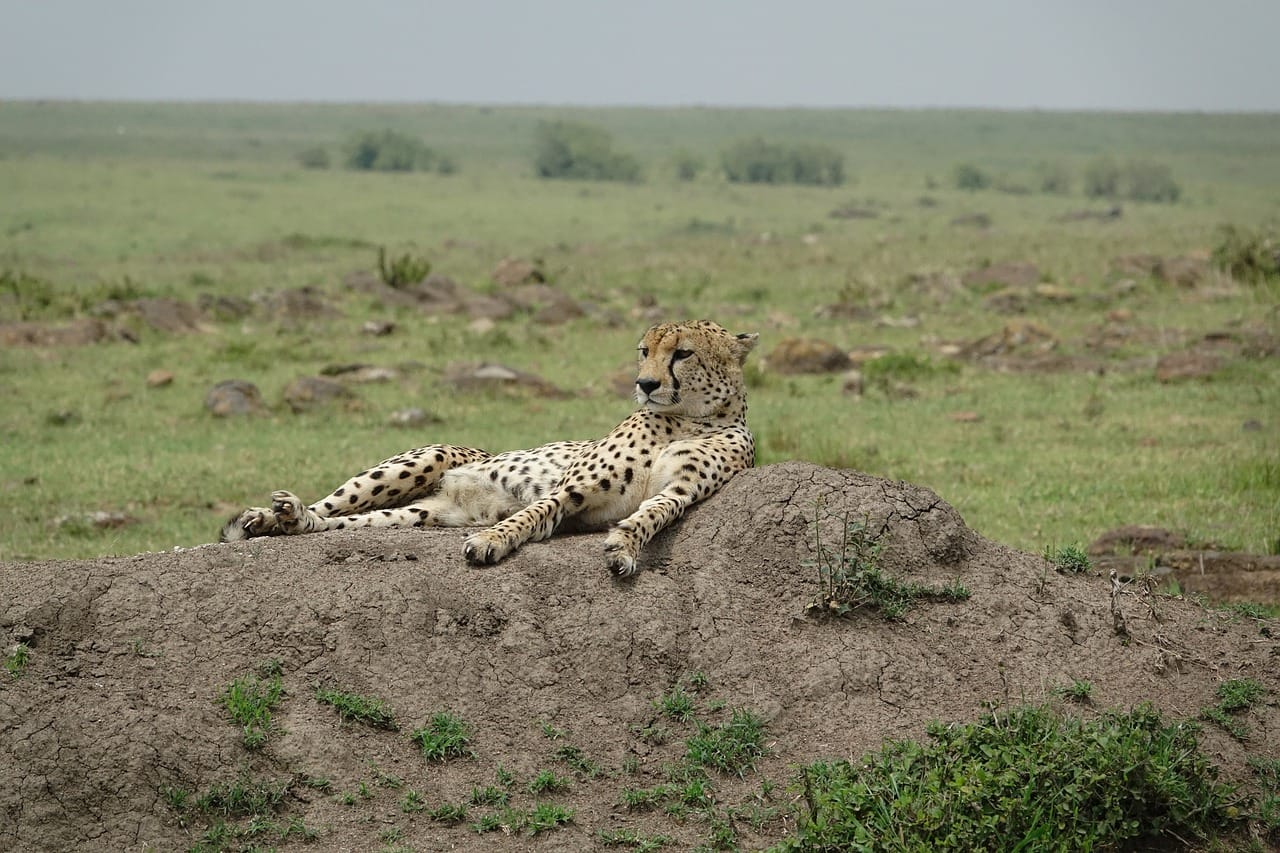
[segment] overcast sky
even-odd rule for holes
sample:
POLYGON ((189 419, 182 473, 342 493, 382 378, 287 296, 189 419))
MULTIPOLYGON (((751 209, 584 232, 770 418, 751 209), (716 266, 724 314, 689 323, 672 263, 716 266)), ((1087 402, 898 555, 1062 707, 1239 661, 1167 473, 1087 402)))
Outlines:
POLYGON ((785 0, 450 0, 446 2, 289 0, 0 0, 0 98, 454 102, 495 104, 849 106, 1280 111, 1280 0, 785 0))

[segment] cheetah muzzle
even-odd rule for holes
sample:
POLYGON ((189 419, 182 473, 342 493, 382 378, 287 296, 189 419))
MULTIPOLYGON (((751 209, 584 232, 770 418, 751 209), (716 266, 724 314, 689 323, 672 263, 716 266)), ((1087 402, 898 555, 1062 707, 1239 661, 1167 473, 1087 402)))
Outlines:
POLYGON ((640 408, 599 440, 557 441, 532 449, 492 454, 480 449, 450 445, 430 445, 403 452, 355 475, 331 494, 308 506, 289 491, 274 491, 270 508, 252 507, 232 518, 222 529, 220 541, 366 527, 486 526, 466 538, 463 551, 468 562, 480 565, 497 563, 527 542, 548 539, 566 520, 587 528, 612 525, 604 544, 605 567, 619 577, 634 575, 644 546, 692 505, 714 494, 736 473, 754 464, 754 440, 746 422, 746 400, 742 366, 759 338, 755 333, 734 335, 712 321, 653 325, 639 341, 635 397, 640 408))

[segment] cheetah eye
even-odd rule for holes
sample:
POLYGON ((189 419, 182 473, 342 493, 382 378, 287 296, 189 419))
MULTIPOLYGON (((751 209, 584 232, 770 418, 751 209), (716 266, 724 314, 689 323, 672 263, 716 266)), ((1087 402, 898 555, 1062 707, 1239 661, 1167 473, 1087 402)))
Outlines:
POLYGON ((693 351, 686 349, 676 349, 673 354, 673 360, 681 360, 689 358, 693 355, 693 351))
POLYGON ((649 347, 642 345, 638 347, 641 357, 647 357, 649 354, 649 347))

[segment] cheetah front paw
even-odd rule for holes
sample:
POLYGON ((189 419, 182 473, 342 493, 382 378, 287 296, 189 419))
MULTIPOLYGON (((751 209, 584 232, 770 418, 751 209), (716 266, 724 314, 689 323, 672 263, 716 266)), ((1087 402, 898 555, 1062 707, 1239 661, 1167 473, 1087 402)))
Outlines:
POLYGON ((637 559, 639 552, 639 545, 633 531, 617 526, 606 539, 604 548, 606 569, 612 574, 618 577, 629 577, 635 574, 638 569, 637 559))
POLYGON ((505 557, 513 550, 505 541, 506 538, 487 529, 467 537, 464 543, 464 556, 467 561, 476 565, 489 565, 497 563, 505 557))

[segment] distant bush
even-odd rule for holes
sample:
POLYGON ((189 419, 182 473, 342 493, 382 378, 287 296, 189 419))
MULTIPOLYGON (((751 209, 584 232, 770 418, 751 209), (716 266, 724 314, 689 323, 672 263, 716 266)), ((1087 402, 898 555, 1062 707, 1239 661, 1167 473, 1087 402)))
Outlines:
POLYGON ((1280 241, 1273 235, 1248 230, 1232 225, 1224 225, 1219 231, 1218 241, 1212 252, 1212 264, 1238 281, 1255 284, 1271 281, 1280 281, 1280 241))
POLYGON ((1071 172, 1064 164, 1044 162, 1037 167, 1037 178, 1040 192, 1048 194, 1058 194, 1062 195, 1069 194, 1071 190, 1072 180, 1071 172))
POLYGON ((452 161, 442 157, 419 139, 411 135, 388 129, 362 133, 349 140, 346 147, 345 165, 350 169, 377 171, 427 171, 438 167, 442 161, 449 163, 450 171, 454 170, 452 161))
POLYGON ((1091 198, 1117 198, 1120 192, 1121 176, 1121 169, 1114 159, 1107 157, 1101 157, 1090 162, 1086 167, 1083 174, 1083 188, 1085 195, 1091 198))
POLYGON ((957 163, 953 170, 954 183, 959 190, 974 191, 985 189, 991 186, 992 180, 990 175, 975 165, 968 163, 957 163))
POLYGON ((845 182, 844 157, 834 149, 819 145, 786 146, 768 142, 758 137, 735 143, 721 153, 721 163, 726 179, 736 183, 758 183, 839 186, 845 182))
POLYGON ((631 155, 614 149, 612 136, 605 129, 582 123, 559 121, 541 121, 536 128, 535 170, 540 177, 550 178, 636 182, 641 179, 640 163, 631 155))
POLYGON ((329 151, 325 148, 320 146, 315 146, 300 151, 297 155, 297 160, 302 167, 309 169, 329 169, 331 164, 329 151))
POLYGON ((431 270, 431 264, 427 259, 407 253, 398 257, 389 257, 385 247, 380 247, 378 251, 378 268, 380 277, 385 284, 397 289, 416 284, 426 278, 431 270))
POLYGON ((1172 170, 1167 165, 1148 161, 1132 161, 1126 165, 1124 177, 1124 195, 1131 200, 1162 203, 1175 203, 1181 195, 1181 189, 1172 176, 1172 170))
POLYGON ((675 175, 681 182, 689 182, 695 180, 705 166, 703 159, 689 151, 682 149, 675 153, 673 160, 675 175))

